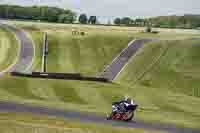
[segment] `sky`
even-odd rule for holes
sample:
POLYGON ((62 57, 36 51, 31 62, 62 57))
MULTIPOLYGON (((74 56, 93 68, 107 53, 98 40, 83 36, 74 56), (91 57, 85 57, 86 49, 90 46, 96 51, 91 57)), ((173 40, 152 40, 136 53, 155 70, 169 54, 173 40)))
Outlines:
POLYGON ((200 0, 4 0, 0 0, 0 4, 8 4, 29 5, 34 5, 39 4, 39 1, 41 5, 47 5, 54 6, 71 9, 78 13, 85 13, 89 15, 95 15, 102 18, 107 19, 119 16, 120 17, 125 16, 134 17, 132 18, 141 17, 160 16, 173 15, 194 14, 200 14, 200 0))

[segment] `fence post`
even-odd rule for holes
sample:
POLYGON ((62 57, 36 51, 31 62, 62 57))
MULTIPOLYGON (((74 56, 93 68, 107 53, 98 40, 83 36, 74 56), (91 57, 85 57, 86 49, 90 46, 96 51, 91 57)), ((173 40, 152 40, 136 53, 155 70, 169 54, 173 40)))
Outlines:
POLYGON ((47 70, 47 61, 48 49, 48 45, 47 34, 45 31, 43 39, 43 49, 42 53, 43 51, 42 56, 42 72, 46 72, 47 70))

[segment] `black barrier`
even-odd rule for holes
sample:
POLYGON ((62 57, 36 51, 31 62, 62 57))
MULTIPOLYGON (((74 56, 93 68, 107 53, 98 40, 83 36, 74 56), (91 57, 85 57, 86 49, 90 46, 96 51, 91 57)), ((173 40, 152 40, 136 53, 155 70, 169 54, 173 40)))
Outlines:
POLYGON ((58 79, 71 80, 75 80, 90 81, 105 82, 110 82, 109 80, 104 78, 91 77, 87 77, 80 75, 82 74, 76 73, 49 73, 33 72, 28 74, 24 73, 16 72, 11 72, 11 75, 14 76, 22 77, 37 78, 53 79, 58 79))

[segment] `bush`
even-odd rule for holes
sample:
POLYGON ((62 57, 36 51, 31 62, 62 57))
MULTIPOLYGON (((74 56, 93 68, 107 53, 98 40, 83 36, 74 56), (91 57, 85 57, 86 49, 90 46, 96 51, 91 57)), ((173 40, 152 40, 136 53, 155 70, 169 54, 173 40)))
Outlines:
POLYGON ((152 28, 151 27, 147 27, 146 30, 147 33, 151 33, 152 32, 152 28))

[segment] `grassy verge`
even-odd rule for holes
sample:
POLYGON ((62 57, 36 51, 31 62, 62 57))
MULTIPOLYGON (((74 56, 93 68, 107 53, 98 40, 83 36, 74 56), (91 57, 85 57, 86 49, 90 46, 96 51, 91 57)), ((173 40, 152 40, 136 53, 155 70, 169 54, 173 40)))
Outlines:
POLYGON ((165 133, 162 131, 155 131, 146 129, 120 128, 121 127, 115 128, 108 125, 98 125, 90 123, 81 123, 77 121, 63 119, 61 118, 50 117, 38 115, 25 114, 15 113, 8 113, 4 112, 6 113, 0 113, 0 127, 1 133, 6 133, 10 132, 15 133, 28 133, 26 132, 33 133, 60 133, 88 133, 92 132, 99 133, 112 133, 110 132, 119 133, 165 133))
POLYGON ((13 33, 3 28, 0 28, 0 71, 5 69, 15 62, 16 59, 18 55, 18 51, 19 45, 18 47, 18 42, 15 37, 13 33))

